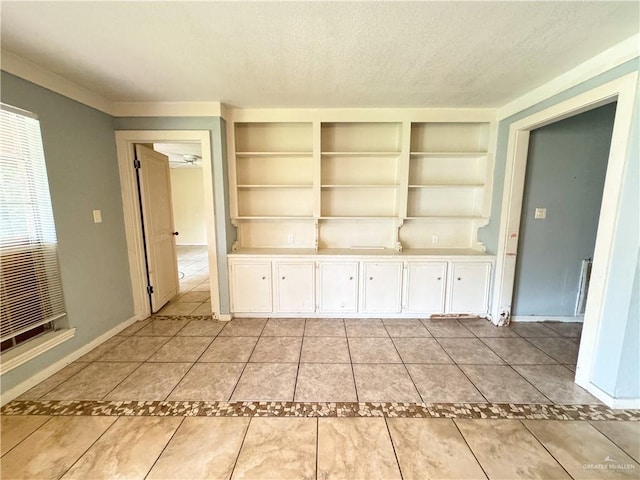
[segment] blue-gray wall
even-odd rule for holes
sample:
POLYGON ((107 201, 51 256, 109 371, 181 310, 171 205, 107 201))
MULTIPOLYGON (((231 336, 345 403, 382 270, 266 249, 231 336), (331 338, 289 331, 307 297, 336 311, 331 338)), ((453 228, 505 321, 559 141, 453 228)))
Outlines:
POLYGON ((519 316, 539 315, 564 316, 574 315, 580 279, 582 259, 593 257, 601 203, 615 114, 615 104, 613 103, 532 131, 530 136, 518 250, 512 313, 519 316), (536 206, 548 209, 546 219, 533 219, 536 206))
POLYGON ((70 324, 77 328, 75 337, 2 376, 2 392, 6 391, 131 317, 133 308, 116 151, 112 117, 9 74, 1 72, 2 87, 1 96, 2 102, 33 112, 39 116, 59 246, 59 260, 66 307, 70 324), (103 224, 93 224, 92 209, 101 209, 103 224))
POLYGON ((220 117, 124 117, 114 119, 115 130, 205 130, 210 132, 214 197, 218 269, 221 314, 228 314, 230 310, 229 299, 229 289, 227 267, 227 255, 235 238, 235 230, 230 221, 229 212, 228 171, 226 157, 226 122, 220 117))

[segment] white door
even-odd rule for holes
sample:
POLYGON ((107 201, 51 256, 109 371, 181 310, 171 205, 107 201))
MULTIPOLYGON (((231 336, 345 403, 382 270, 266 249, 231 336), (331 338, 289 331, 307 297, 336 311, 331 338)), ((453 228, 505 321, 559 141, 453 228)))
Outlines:
POLYGON ((276 312, 294 313, 315 312, 315 267, 314 262, 276 262, 276 312))
POLYGON ((405 303, 405 310, 409 313, 444 313, 445 303, 446 270, 447 266, 446 262, 434 262, 432 263, 409 263, 408 265, 405 289, 406 298, 405 303))
POLYGON ((319 311, 329 313, 353 313, 357 312, 358 290, 358 262, 345 262, 335 263, 321 262, 319 265, 319 286, 318 290, 319 300, 319 311))
POLYGON ((177 294, 179 289, 176 246, 175 242, 168 157, 142 145, 136 145, 136 157, 139 166, 138 170, 139 174, 142 213, 149 282, 152 289, 151 298, 151 304, 152 312, 156 312, 177 294))
POLYGON ((487 313, 491 263, 474 263, 452 262, 450 267, 449 280, 449 294, 447 304, 447 313, 474 314, 482 314, 487 313))
POLYGON ((249 313, 250 312, 272 312, 272 295, 271 266, 270 262, 264 262, 235 262, 230 265, 231 279, 231 307, 233 312, 249 313))
POLYGON ((399 313, 401 306, 402 262, 374 263, 363 262, 363 276, 362 280, 363 288, 363 313, 399 313))

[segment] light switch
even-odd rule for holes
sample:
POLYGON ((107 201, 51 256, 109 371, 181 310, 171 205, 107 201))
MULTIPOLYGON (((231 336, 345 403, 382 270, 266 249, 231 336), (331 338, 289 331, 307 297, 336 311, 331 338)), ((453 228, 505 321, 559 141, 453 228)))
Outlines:
POLYGON ((102 223, 102 221, 101 210, 93 210, 93 217, 94 223, 102 223))
POLYGON ((536 208, 535 211, 534 218, 537 219, 545 219, 546 217, 546 208, 536 208))

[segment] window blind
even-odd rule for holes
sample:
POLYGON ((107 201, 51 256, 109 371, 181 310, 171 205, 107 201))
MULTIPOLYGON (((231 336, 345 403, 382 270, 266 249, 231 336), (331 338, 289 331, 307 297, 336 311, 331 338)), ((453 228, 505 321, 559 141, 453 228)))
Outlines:
POLYGON ((57 242, 39 122, 34 114, 0 103, 0 341, 5 342, 16 337, 29 338, 25 333, 65 316, 65 312, 57 251, 57 242))

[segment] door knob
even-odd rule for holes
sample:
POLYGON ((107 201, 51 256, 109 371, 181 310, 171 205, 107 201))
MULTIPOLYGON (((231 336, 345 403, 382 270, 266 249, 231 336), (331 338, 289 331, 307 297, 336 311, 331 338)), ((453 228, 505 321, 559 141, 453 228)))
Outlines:
POLYGON ((178 236, 179 234, 179 232, 175 231, 171 233, 175 236, 178 236))

